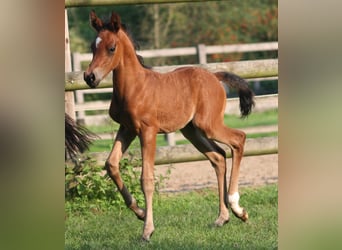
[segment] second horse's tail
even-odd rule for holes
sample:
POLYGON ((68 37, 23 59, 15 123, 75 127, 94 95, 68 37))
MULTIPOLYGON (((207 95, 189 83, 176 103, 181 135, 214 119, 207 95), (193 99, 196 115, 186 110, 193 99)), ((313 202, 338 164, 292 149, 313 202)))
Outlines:
POLYGON ((91 143, 97 136, 85 128, 77 124, 76 123, 70 116, 65 113, 65 146, 66 150, 70 157, 75 157, 78 152, 82 153, 83 152, 88 149, 91 143))
POLYGON ((254 95, 253 91, 249 88, 247 81, 236 75, 232 73, 226 72, 217 72, 213 74, 223 83, 230 87, 238 90, 240 105, 241 116, 244 117, 248 116, 251 112, 252 108, 255 104, 254 99, 254 95))

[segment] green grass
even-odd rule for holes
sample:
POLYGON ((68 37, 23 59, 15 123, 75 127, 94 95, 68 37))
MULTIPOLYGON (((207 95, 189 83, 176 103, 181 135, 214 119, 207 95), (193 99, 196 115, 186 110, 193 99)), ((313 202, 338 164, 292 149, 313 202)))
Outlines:
POLYGON ((243 119, 240 118, 240 116, 234 115, 225 115, 224 118, 224 123, 228 126, 234 128, 242 128, 258 126, 273 125, 278 124, 278 109, 275 109, 263 112, 251 113, 247 118, 243 119))
MULTIPOLYGON (((91 152, 109 152, 112 148, 112 147, 114 140, 112 139, 108 139, 104 140, 96 140, 90 145, 89 150, 91 152)), ((157 135, 157 146, 167 146, 167 142, 164 138, 164 135, 157 135)), ((138 138, 135 138, 130 146, 131 149, 140 147, 140 143, 138 138)))
POLYGON ((119 124, 113 121, 110 121, 106 124, 96 126, 92 125, 90 126, 86 126, 89 130, 95 133, 113 133, 113 132, 118 130, 119 128, 119 124))
MULTIPOLYGON (((70 209, 66 211, 65 230, 65 249, 197 249, 277 249, 277 236, 278 218, 277 214, 278 194, 278 185, 269 185, 261 188, 245 188, 240 190, 241 199, 240 204, 246 208, 249 214, 249 221, 244 223, 232 215, 229 223, 220 228, 213 227, 213 223, 218 213, 218 203, 217 192, 212 190, 204 190, 174 195, 155 195, 154 206, 154 214, 155 232, 148 244, 140 241, 143 223, 136 219, 135 215, 127 209, 120 210, 114 207, 110 208, 90 209, 91 204, 83 204, 83 208, 80 212, 70 209)), ((69 207, 79 207, 75 204, 68 204, 69 207)))

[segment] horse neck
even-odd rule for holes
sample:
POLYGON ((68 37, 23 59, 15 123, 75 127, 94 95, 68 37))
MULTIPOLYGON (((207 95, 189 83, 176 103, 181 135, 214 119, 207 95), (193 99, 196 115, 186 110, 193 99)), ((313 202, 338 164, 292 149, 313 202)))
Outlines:
POLYGON ((125 76, 129 76, 134 75, 138 72, 144 69, 137 57, 136 52, 132 43, 126 33, 120 30, 119 33, 121 49, 121 58, 119 64, 115 70, 115 72, 119 73, 122 72, 124 77, 125 76), (133 74, 128 74, 128 73, 132 73, 133 74))
POLYGON ((113 70, 113 75, 114 87, 118 93, 118 94, 123 96, 127 90, 126 86, 131 90, 135 88, 138 85, 143 83, 137 80, 145 70, 139 61, 137 57, 136 52, 132 43, 128 36, 122 31, 118 31, 120 32, 119 36, 121 41, 120 46, 121 44, 121 59, 118 66, 113 70))

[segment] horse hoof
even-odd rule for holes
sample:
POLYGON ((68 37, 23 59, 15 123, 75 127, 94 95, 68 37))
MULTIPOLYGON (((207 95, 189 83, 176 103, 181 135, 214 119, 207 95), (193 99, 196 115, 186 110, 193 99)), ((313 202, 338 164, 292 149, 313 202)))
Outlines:
POLYGON ((248 220, 248 214, 246 210, 244 208, 243 211, 243 215, 241 216, 241 220, 245 222, 248 220))
POLYGON ((242 210, 242 214, 238 214, 234 212, 234 211, 233 209, 233 214, 238 218, 242 220, 244 222, 246 222, 248 219, 248 215, 247 211, 243 208, 242 210))
POLYGON ((142 236, 142 241, 145 242, 150 242, 150 238, 151 238, 153 234, 153 230, 151 233, 147 233, 146 235, 145 232, 142 236))
POLYGON ((141 240, 143 241, 141 242, 145 242, 149 243, 150 241, 150 237, 145 236, 147 237, 143 236, 142 236, 141 240))
POLYGON ((221 227, 225 224, 229 222, 229 218, 227 219, 226 219, 219 217, 215 222, 215 226, 217 227, 221 227))
POLYGON ((145 216, 146 214, 144 209, 138 209, 140 210, 135 213, 138 219, 144 221, 145 220, 145 216))

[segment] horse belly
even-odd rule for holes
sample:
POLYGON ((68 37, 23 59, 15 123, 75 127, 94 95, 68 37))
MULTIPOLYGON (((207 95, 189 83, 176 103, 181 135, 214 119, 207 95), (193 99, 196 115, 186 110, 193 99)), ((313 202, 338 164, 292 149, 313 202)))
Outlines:
POLYGON ((185 74, 186 69, 176 71, 169 76, 163 83, 160 87, 160 92, 157 99, 157 114, 161 132, 172 132, 180 129, 186 126, 193 118, 196 109, 197 91, 196 89, 198 85, 192 81, 190 76, 185 74))
POLYGON ((186 126, 193 118, 194 113, 194 109, 192 105, 187 107, 176 107, 173 109, 168 110, 164 110, 158 113, 158 119, 159 123, 160 131, 166 133, 173 132, 182 128, 186 126))

